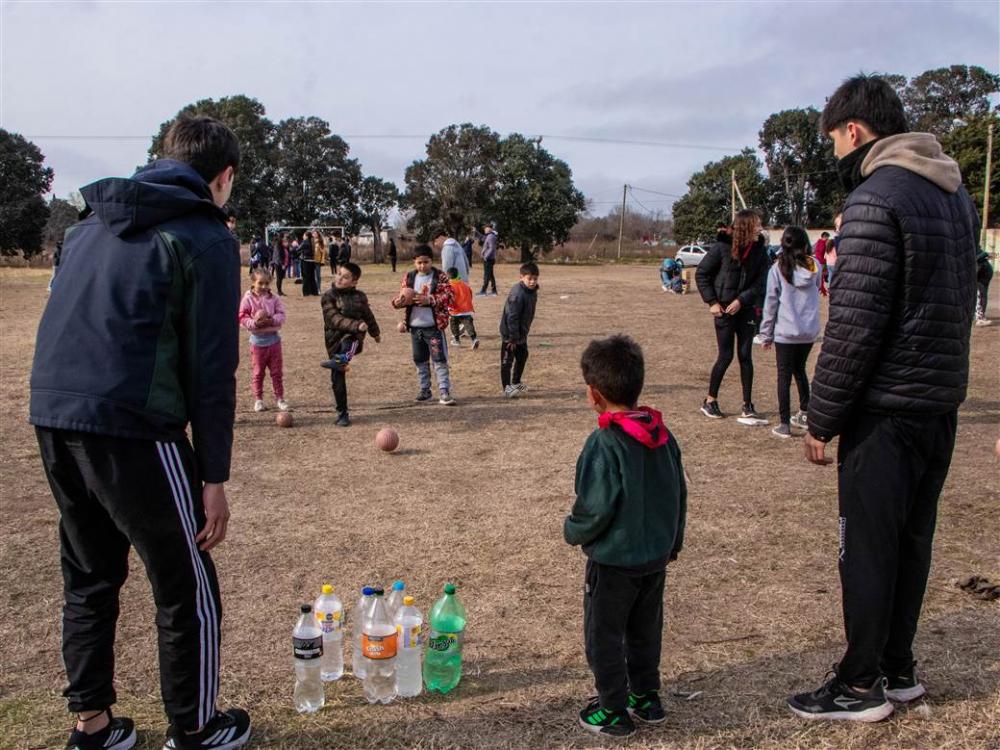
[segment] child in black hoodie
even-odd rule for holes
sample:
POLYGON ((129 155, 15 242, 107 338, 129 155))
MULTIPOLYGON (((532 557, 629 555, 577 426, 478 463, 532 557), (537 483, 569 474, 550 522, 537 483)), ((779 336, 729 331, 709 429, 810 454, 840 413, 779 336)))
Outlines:
POLYGON ((512 287, 505 304, 500 323, 500 331, 502 339, 500 371, 503 395, 508 398, 517 398, 526 388, 521 379, 528 356, 527 338, 534 317, 537 299, 539 269, 535 263, 529 262, 520 267, 520 282, 512 287))

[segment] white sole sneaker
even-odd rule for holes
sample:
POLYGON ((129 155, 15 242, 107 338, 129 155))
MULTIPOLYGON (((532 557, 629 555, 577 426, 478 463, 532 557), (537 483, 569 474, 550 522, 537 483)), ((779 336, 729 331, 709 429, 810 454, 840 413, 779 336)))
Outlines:
POLYGON ((926 689, 920 682, 912 687, 893 690, 885 689, 885 695, 889 700, 900 703, 907 703, 922 697, 926 694, 926 689))
POLYGON ((853 721, 872 723, 881 721, 889 717, 894 711, 893 705, 887 700, 884 704, 860 711, 845 711, 818 713, 812 713, 789 706, 790 710, 796 715, 803 719, 812 720, 853 721))
POLYGON ((736 421, 740 424, 747 426, 765 426, 769 424, 768 420, 760 417, 740 416, 736 421))

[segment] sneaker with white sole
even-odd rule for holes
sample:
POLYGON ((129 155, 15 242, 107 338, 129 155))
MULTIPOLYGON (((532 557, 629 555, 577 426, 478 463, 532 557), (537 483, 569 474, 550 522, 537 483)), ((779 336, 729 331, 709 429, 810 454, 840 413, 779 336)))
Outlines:
POLYGON ((218 711, 200 732, 188 734, 171 726, 163 750, 231 750, 244 745, 249 741, 252 731, 249 715, 241 709, 233 708, 226 711, 218 711))
POLYGON ((516 398, 519 394, 518 390, 513 385, 509 385, 503 388, 503 394, 505 398, 511 399, 516 398))
POLYGON ((635 719, 648 724, 660 724, 666 720, 666 715, 657 690, 651 690, 641 694, 637 694, 630 691, 627 697, 627 712, 635 719))
POLYGON ((806 429, 807 427, 807 412, 800 410, 791 417, 790 422, 791 426, 806 429))
POLYGON ((480 342, 478 338, 474 338, 476 339, 472 339, 471 349, 475 350, 479 348, 480 342))
POLYGON ((585 729, 593 733, 616 737, 626 737, 636 733, 636 726, 627 710, 617 710, 605 709, 600 706, 599 700, 595 699, 579 712, 579 724, 585 729))
POLYGON ((259 399, 255 401, 253 408, 254 412, 262 412, 266 410, 266 406, 263 400, 259 399))
POLYGON ((516 389, 519 395, 525 393, 528 388, 526 384, 522 383, 515 383, 511 386, 516 389))
POLYGON ((451 396, 449 392, 445 391, 440 393, 439 404, 447 406, 456 406, 457 404, 456 400, 451 396))
POLYGON ((893 713, 893 704, 887 699, 884 687, 884 678, 878 678, 872 686, 865 690, 857 690, 845 684, 835 675, 815 691, 792 696, 786 701, 790 709, 796 715, 809 720, 842 720, 868 722, 882 721, 893 713))
POLYGON ((459 345, 460 347, 460 340, 457 338, 451 338, 450 343, 450 345, 458 347, 459 345))
POLYGON ((894 702, 905 703, 918 699, 926 694, 926 689, 917 677, 914 663, 905 673, 894 675, 886 674, 886 684, 885 693, 887 698, 894 702))
POLYGON ((105 709, 110 722, 100 731, 90 734, 85 733, 74 728, 71 733, 66 745, 66 750, 128 750, 134 746, 137 738, 134 723, 130 718, 112 716, 110 709, 105 709))
POLYGON ((282 399, 277 399, 277 408, 281 411, 290 411, 290 406, 286 400, 282 399))
POLYGON ((707 417, 714 419, 722 419, 724 416, 719 407, 717 401, 712 401, 710 402, 706 399, 699 410, 707 417))
POLYGON ((993 324, 993 321, 984 317, 975 319, 975 325, 981 327, 985 326, 989 326, 993 324))
POLYGON ((777 437, 786 439, 791 438, 791 431, 790 424, 784 423, 780 423, 773 428, 772 429, 771 433, 777 437))

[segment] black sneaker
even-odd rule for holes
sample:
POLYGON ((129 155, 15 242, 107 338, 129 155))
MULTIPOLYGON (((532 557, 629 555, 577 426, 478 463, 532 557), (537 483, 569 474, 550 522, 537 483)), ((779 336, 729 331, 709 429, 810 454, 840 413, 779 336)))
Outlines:
POLYGON ((666 714, 664 710, 657 691, 652 690, 641 694, 629 693, 627 700, 627 711, 634 718, 648 724, 658 724, 666 721, 666 714))
POLYGON ((748 402, 743 405, 741 416, 743 418, 758 418, 758 415, 752 402, 748 402))
POLYGON ((100 731, 89 734, 73 729, 66 745, 67 750, 128 750, 134 746, 137 738, 134 723, 131 719, 124 717, 112 717, 110 709, 106 709, 109 719, 108 725, 100 731))
POLYGON ((432 395, 430 390, 423 390, 416 396, 415 401, 420 402, 425 402, 431 400, 432 395))
POLYGON ((886 683, 885 694, 888 699, 895 702, 904 703, 918 699, 926 694, 926 690, 917 677, 914 664, 905 673, 894 675, 886 674, 886 683))
POLYGON ((241 709, 234 708, 223 712, 217 712, 201 731, 193 734, 187 734, 171 727, 162 750, 229 750, 245 745, 249 740, 252 732, 249 715, 241 709))
POLYGON ((699 410, 706 416, 713 419, 719 419, 725 417, 719 408, 717 401, 708 402, 706 398, 699 410))
POLYGON ((627 710, 610 710, 602 708, 598 699, 594 699, 588 706, 579 712, 579 724, 584 728, 593 733, 617 737, 625 737, 636 733, 636 727, 627 710))
POLYGON ((341 427, 347 427, 351 425, 351 421, 347 412, 340 412, 335 424, 336 426, 341 427))
POLYGON ((893 706, 886 698, 884 689, 883 678, 879 678, 868 690, 858 691, 841 682, 836 675, 815 691, 792 696, 786 701, 792 712, 803 718, 813 720, 846 720, 868 722, 875 722, 883 720, 893 713, 893 706))

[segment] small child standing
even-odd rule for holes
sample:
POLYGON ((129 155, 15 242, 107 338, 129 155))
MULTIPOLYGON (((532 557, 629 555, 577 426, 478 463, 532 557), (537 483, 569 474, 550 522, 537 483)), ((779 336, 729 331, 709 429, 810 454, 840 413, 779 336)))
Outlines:
POLYGON ((666 717, 658 694, 663 618, 663 597, 666 566, 682 549, 686 517, 686 486, 679 447, 662 422, 660 411, 637 406, 644 379, 644 361, 640 345, 624 335, 591 342, 580 358, 589 405, 599 414, 598 429, 590 434, 577 461, 575 486, 576 500, 564 524, 564 539, 570 545, 581 545, 586 557, 584 612, 585 653, 599 696, 579 713, 579 724, 594 733, 625 737, 635 732, 634 718, 646 723, 662 723, 666 717))
POLYGON ((528 355, 527 339, 536 309, 539 269, 535 263, 530 262, 522 265, 519 270, 521 280, 511 289, 505 304, 500 323, 500 331, 502 339, 500 372, 503 395, 508 398, 516 398, 527 389, 521 380, 528 355))
POLYGON ((478 349, 479 343, 474 324, 473 315, 474 311, 472 291, 468 284, 461 279, 457 268, 453 267, 448 269, 448 273, 453 291, 454 301, 449 307, 450 321, 452 338, 451 343, 459 347, 463 328, 470 338, 472 349, 478 349))
POLYGON ((809 400, 809 383, 806 368, 807 359, 820 330, 819 303, 822 280, 822 267, 809 253, 810 247, 808 235, 802 227, 789 226, 784 231, 781 241, 781 249, 767 276, 765 300, 760 335, 764 349, 769 349, 773 343, 776 351, 779 422, 772 430, 772 434, 781 438, 790 438, 792 425, 805 429, 809 400), (790 416, 790 389, 793 376, 796 382, 799 396, 799 413, 790 416))
POLYGON ((284 305, 278 296, 272 294, 270 290, 271 274, 263 267, 251 271, 251 287, 242 298, 238 315, 239 324, 250 332, 250 345, 252 365, 252 389, 255 400, 254 411, 259 412, 266 410, 263 398, 263 382, 266 370, 270 371, 272 386, 279 410, 288 411, 290 407, 284 399, 283 378, 283 360, 281 340, 279 331, 285 319, 284 305))
POLYGON ((338 415, 335 425, 343 427, 350 426, 346 384, 346 371, 351 360, 362 352, 365 335, 369 332, 376 342, 380 342, 380 330, 365 294, 356 288, 361 275, 361 267, 351 262, 346 262, 338 267, 336 275, 330 289, 323 294, 321 301, 324 323, 325 344, 329 359, 320 365, 331 370, 331 383, 338 415))
POLYGON ((443 331, 449 326, 449 307, 454 304, 454 293, 448 275, 433 267, 433 254, 430 245, 422 244, 414 249, 414 270, 409 271, 403 278, 399 295, 390 302, 395 309, 406 309, 404 328, 410 332, 413 360, 417 368, 420 390, 415 400, 419 402, 425 402, 431 399, 431 362, 433 362, 440 395, 439 403, 448 406, 457 405, 451 394, 451 387, 447 349, 443 331))

